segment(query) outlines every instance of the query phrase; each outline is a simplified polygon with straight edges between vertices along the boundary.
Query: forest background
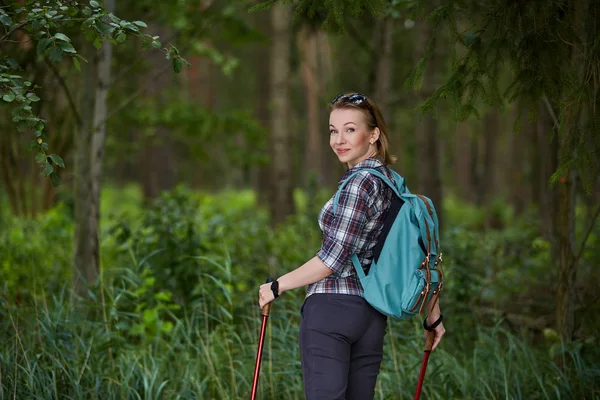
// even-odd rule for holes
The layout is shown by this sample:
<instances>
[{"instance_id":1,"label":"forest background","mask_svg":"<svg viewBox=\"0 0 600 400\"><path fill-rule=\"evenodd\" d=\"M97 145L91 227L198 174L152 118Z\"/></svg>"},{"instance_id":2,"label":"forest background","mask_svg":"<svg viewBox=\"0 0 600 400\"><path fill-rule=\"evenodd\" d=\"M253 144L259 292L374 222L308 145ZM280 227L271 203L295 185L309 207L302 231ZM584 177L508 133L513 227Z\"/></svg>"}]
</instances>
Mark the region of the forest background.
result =
<instances>
[{"instance_id":1,"label":"forest background","mask_svg":"<svg viewBox=\"0 0 600 400\"><path fill-rule=\"evenodd\" d=\"M380 105L390 127L392 151L400 159L393 168L406 178L409 189L432 198L440 215L446 283L442 298L447 334L431 359L423 397L446 399L594 399L600 396L599 208L600 84L600 4L590 0L466 0L231 1L211 0L103 2L0 0L0 398L220 398L247 398L250 388L260 320L256 292L266 277L282 275L315 255L321 241L316 216L345 170L328 147L327 101L343 92L364 92ZM303 290L287 293L273 304L258 397L273 399L303 399L297 337ZM389 322L376 398L412 398L424 345L419 320Z\"/></svg>"}]
</instances>

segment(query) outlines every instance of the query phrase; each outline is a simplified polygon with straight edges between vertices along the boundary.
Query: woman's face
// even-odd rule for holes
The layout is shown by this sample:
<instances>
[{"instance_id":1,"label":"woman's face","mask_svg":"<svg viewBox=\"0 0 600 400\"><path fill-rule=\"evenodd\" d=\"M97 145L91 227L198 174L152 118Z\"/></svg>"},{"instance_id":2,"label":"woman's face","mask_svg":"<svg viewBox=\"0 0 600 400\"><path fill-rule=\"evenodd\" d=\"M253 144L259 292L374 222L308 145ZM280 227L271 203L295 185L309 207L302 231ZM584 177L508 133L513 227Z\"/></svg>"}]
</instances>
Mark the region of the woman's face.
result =
<instances>
[{"instance_id":1,"label":"woman's face","mask_svg":"<svg viewBox=\"0 0 600 400\"><path fill-rule=\"evenodd\" d=\"M330 145L342 163L346 163L349 169L353 167L360 162L376 154L377 149L376 142L379 136L379 128L369 129L365 121L364 115L362 111L354 109L343 109L334 109L330 114Z\"/></svg>"}]
</instances>

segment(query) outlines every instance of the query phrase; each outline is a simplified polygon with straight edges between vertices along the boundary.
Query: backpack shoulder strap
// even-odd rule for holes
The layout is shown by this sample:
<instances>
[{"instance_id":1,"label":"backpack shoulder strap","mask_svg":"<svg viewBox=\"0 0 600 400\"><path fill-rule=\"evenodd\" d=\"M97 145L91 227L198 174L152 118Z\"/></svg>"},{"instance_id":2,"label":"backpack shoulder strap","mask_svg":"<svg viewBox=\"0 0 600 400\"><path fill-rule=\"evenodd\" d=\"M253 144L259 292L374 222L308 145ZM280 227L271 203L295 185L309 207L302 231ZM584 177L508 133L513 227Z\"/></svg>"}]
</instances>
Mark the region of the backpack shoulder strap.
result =
<instances>
[{"instance_id":1,"label":"backpack shoulder strap","mask_svg":"<svg viewBox=\"0 0 600 400\"><path fill-rule=\"evenodd\" d=\"M401 189L407 190L404 183L404 179L398 174L394 171L391 171L397 184L395 184L386 176L382 173L374 169L370 168L366 168L360 170L353 173L347 178L342 182L335 195L333 205L333 209L334 215L337 210L339 199L341 192L346 185L351 179L355 175L362 172L368 172L378 177L393 190L395 194L400 198L402 193Z\"/></svg>"}]
</instances>

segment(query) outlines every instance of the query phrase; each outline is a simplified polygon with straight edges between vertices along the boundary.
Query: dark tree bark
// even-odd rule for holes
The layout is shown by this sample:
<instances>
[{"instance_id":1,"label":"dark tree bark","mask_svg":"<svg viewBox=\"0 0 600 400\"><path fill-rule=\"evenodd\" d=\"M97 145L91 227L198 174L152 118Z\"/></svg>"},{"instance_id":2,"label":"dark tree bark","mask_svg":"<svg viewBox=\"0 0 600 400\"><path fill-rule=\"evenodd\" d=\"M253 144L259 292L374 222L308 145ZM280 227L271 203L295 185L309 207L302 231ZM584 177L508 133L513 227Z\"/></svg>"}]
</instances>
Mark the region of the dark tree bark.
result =
<instances>
[{"instance_id":1,"label":"dark tree bark","mask_svg":"<svg viewBox=\"0 0 600 400\"><path fill-rule=\"evenodd\" d=\"M307 182L312 179L313 175L317 175L317 181L320 181L318 174L321 170L322 152L321 127L319 114L319 97L318 60L317 46L318 32L315 28L305 25L301 29L298 35L298 41L301 53L301 73L305 91L305 95L307 115L305 156L304 163L305 181Z\"/></svg>"},{"instance_id":2,"label":"dark tree bark","mask_svg":"<svg viewBox=\"0 0 600 400\"><path fill-rule=\"evenodd\" d=\"M289 8L280 4L272 6L271 17L273 32L273 37L271 59L271 96L272 100L271 119L271 164L270 199L271 222L275 226L282 222L286 217L294 213L293 189L291 155L292 140L289 119L290 43L291 13Z\"/></svg>"},{"instance_id":3,"label":"dark tree bark","mask_svg":"<svg viewBox=\"0 0 600 400\"><path fill-rule=\"evenodd\" d=\"M472 168L471 164L472 160L471 154L473 137L472 139L471 127L470 123L465 121L456 125L455 136L456 139L454 147L454 166L456 173L456 180L459 196L467 201L473 201L474 197L474 190L472 185L473 181L472 176Z\"/></svg>"},{"instance_id":4,"label":"dark tree bark","mask_svg":"<svg viewBox=\"0 0 600 400\"><path fill-rule=\"evenodd\" d=\"M432 200L439 218L440 230L443 223L443 209L442 204L443 194L440 170L441 156L439 147L438 126L437 120L431 114L425 114L416 126L417 144L417 167L418 191ZM435 82L439 61L435 49L428 62L423 78L423 83L418 95L421 103L435 91ZM416 51L419 59L423 56L433 32L433 27L430 22L421 21L418 25L416 31Z\"/></svg>"},{"instance_id":5,"label":"dark tree bark","mask_svg":"<svg viewBox=\"0 0 600 400\"><path fill-rule=\"evenodd\" d=\"M379 47L382 51L377 60L377 70L375 84L375 94L374 98L380 108L389 127L391 121L389 91L390 91L392 74L392 56L393 42L394 22L393 18L388 16L381 21L379 29L381 30Z\"/></svg>"},{"instance_id":6,"label":"dark tree bark","mask_svg":"<svg viewBox=\"0 0 600 400\"><path fill-rule=\"evenodd\" d=\"M267 61L270 57L270 43L260 44L255 54L255 63L257 95L255 102L255 114L262 127L269 132L270 118L270 113L269 109L271 102L271 85L270 78L271 64ZM269 180L270 172L268 164L260 164L254 171L253 185L257 194L257 201L260 206L268 206L270 189ZM268 38L272 38L271 19L269 13L255 13L258 29Z\"/></svg>"}]
</instances>

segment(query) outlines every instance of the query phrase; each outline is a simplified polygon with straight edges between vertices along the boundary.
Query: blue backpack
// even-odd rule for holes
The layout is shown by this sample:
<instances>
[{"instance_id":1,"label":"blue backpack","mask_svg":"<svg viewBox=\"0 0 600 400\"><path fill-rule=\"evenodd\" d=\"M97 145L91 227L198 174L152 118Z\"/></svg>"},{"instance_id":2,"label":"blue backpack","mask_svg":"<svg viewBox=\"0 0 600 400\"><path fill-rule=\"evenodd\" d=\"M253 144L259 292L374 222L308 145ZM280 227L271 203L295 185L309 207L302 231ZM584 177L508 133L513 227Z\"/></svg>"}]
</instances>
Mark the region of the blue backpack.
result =
<instances>
[{"instance_id":1,"label":"blue backpack","mask_svg":"<svg viewBox=\"0 0 600 400\"><path fill-rule=\"evenodd\" d=\"M364 297L367 302L381 313L397 319L407 319L422 311L425 305L433 299L429 306L433 308L443 287L442 253L440 251L438 221L434 206L430 199L424 196L411 194L400 175L391 170L395 184L383 174L374 169L361 169L348 177L339 187L334 197L333 212L336 212L341 191L355 174L366 171L378 177L394 190L395 195L389 208L379 240L374 249L374 256L367 275L355 253L351 257L352 263L360 279L364 292Z\"/></svg>"}]
</instances>

